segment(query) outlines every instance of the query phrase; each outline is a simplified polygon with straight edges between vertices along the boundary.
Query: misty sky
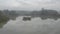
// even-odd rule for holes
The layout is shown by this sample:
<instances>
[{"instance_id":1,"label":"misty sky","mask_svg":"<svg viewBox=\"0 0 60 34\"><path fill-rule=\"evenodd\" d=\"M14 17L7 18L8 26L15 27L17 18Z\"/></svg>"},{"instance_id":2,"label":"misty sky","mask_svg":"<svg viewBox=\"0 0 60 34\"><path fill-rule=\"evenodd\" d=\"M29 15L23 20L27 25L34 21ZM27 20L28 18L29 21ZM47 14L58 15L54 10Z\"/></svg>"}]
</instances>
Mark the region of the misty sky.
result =
<instances>
[{"instance_id":1,"label":"misty sky","mask_svg":"<svg viewBox=\"0 0 60 34\"><path fill-rule=\"evenodd\" d=\"M42 8L53 9L60 10L60 0L0 0L0 9L7 9L20 10L40 10Z\"/></svg>"}]
</instances>

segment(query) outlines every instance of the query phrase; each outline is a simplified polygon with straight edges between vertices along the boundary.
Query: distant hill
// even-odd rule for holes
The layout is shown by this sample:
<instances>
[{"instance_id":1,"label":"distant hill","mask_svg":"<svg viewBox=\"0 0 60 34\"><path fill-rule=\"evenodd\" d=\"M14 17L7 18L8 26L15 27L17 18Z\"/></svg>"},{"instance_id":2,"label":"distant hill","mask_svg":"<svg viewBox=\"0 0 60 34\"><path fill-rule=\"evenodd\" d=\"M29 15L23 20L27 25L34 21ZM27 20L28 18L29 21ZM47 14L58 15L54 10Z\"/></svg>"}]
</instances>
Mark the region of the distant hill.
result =
<instances>
[{"instance_id":1,"label":"distant hill","mask_svg":"<svg viewBox=\"0 0 60 34\"><path fill-rule=\"evenodd\" d=\"M32 13L29 11L16 11L16 13L20 16L28 15Z\"/></svg>"}]
</instances>

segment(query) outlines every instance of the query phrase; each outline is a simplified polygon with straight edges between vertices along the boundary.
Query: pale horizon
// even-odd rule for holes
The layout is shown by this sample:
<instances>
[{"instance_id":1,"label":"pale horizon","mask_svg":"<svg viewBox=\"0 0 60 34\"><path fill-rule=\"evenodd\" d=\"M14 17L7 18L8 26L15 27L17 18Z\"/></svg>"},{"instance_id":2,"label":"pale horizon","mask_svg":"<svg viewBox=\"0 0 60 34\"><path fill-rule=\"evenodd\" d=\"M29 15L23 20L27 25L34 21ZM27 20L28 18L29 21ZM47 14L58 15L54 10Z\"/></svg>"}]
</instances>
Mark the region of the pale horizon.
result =
<instances>
[{"instance_id":1,"label":"pale horizon","mask_svg":"<svg viewBox=\"0 0 60 34\"><path fill-rule=\"evenodd\" d=\"M0 10L8 9L11 10L40 10L42 8L49 9L60 10L60 0L0 0Z\"/></svg>"}]
</instances>

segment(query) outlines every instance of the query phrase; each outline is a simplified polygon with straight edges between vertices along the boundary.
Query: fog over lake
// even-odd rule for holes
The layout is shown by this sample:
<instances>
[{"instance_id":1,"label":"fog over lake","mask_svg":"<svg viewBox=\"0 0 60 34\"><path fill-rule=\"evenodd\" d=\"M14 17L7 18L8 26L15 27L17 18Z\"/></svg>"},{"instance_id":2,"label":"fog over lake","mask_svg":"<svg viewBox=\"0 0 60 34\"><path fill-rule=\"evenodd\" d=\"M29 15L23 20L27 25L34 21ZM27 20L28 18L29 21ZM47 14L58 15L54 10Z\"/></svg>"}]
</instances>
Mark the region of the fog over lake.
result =
<instances>
[{"instance_id":1,"label":"fog over lake","mask_svg":"<svg viewBox=\"0 0 60 34\"><path fill-rule=\"evenodd\" d=\"M60 0L0 0L0 34L60 34Z\"/></svg>"},{"instance_id":2,"label":"fog over lake","mask_svg":"<svg viewBox=\"0 0 60 34\"><path fill-rule=\"evenodd\" d=\"M7 22L8 23L4 25L3 28L0 29L0 34L60 34L60 19L56 20L56 21L52 19L40 20L42 19L38 17L36 18L32 18L32 20L30 21L24 21L22 20L23 16L20 16L15 19L17 20L10 20Z\"/></svg>"}]
</instances>

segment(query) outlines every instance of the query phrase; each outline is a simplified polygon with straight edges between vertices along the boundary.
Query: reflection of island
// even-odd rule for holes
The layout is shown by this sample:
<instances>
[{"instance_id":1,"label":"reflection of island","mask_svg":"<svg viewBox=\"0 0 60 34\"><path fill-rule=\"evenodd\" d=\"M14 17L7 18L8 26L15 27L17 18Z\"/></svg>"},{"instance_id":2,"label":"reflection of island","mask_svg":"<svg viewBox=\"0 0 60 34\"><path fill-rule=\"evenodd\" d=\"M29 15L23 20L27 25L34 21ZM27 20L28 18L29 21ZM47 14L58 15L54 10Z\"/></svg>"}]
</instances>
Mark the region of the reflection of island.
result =
<instances>
[{"instance_id":1,"label":"reflection of island","mask_svg":"<svg viewBox=\"0 0 60 34\"><path fill-rule=\"evenodd\" d=\"M56 20L59 18L57 17L39 17L43 20L48 19L48 18Z\"/></svg>"}]
</instances>

